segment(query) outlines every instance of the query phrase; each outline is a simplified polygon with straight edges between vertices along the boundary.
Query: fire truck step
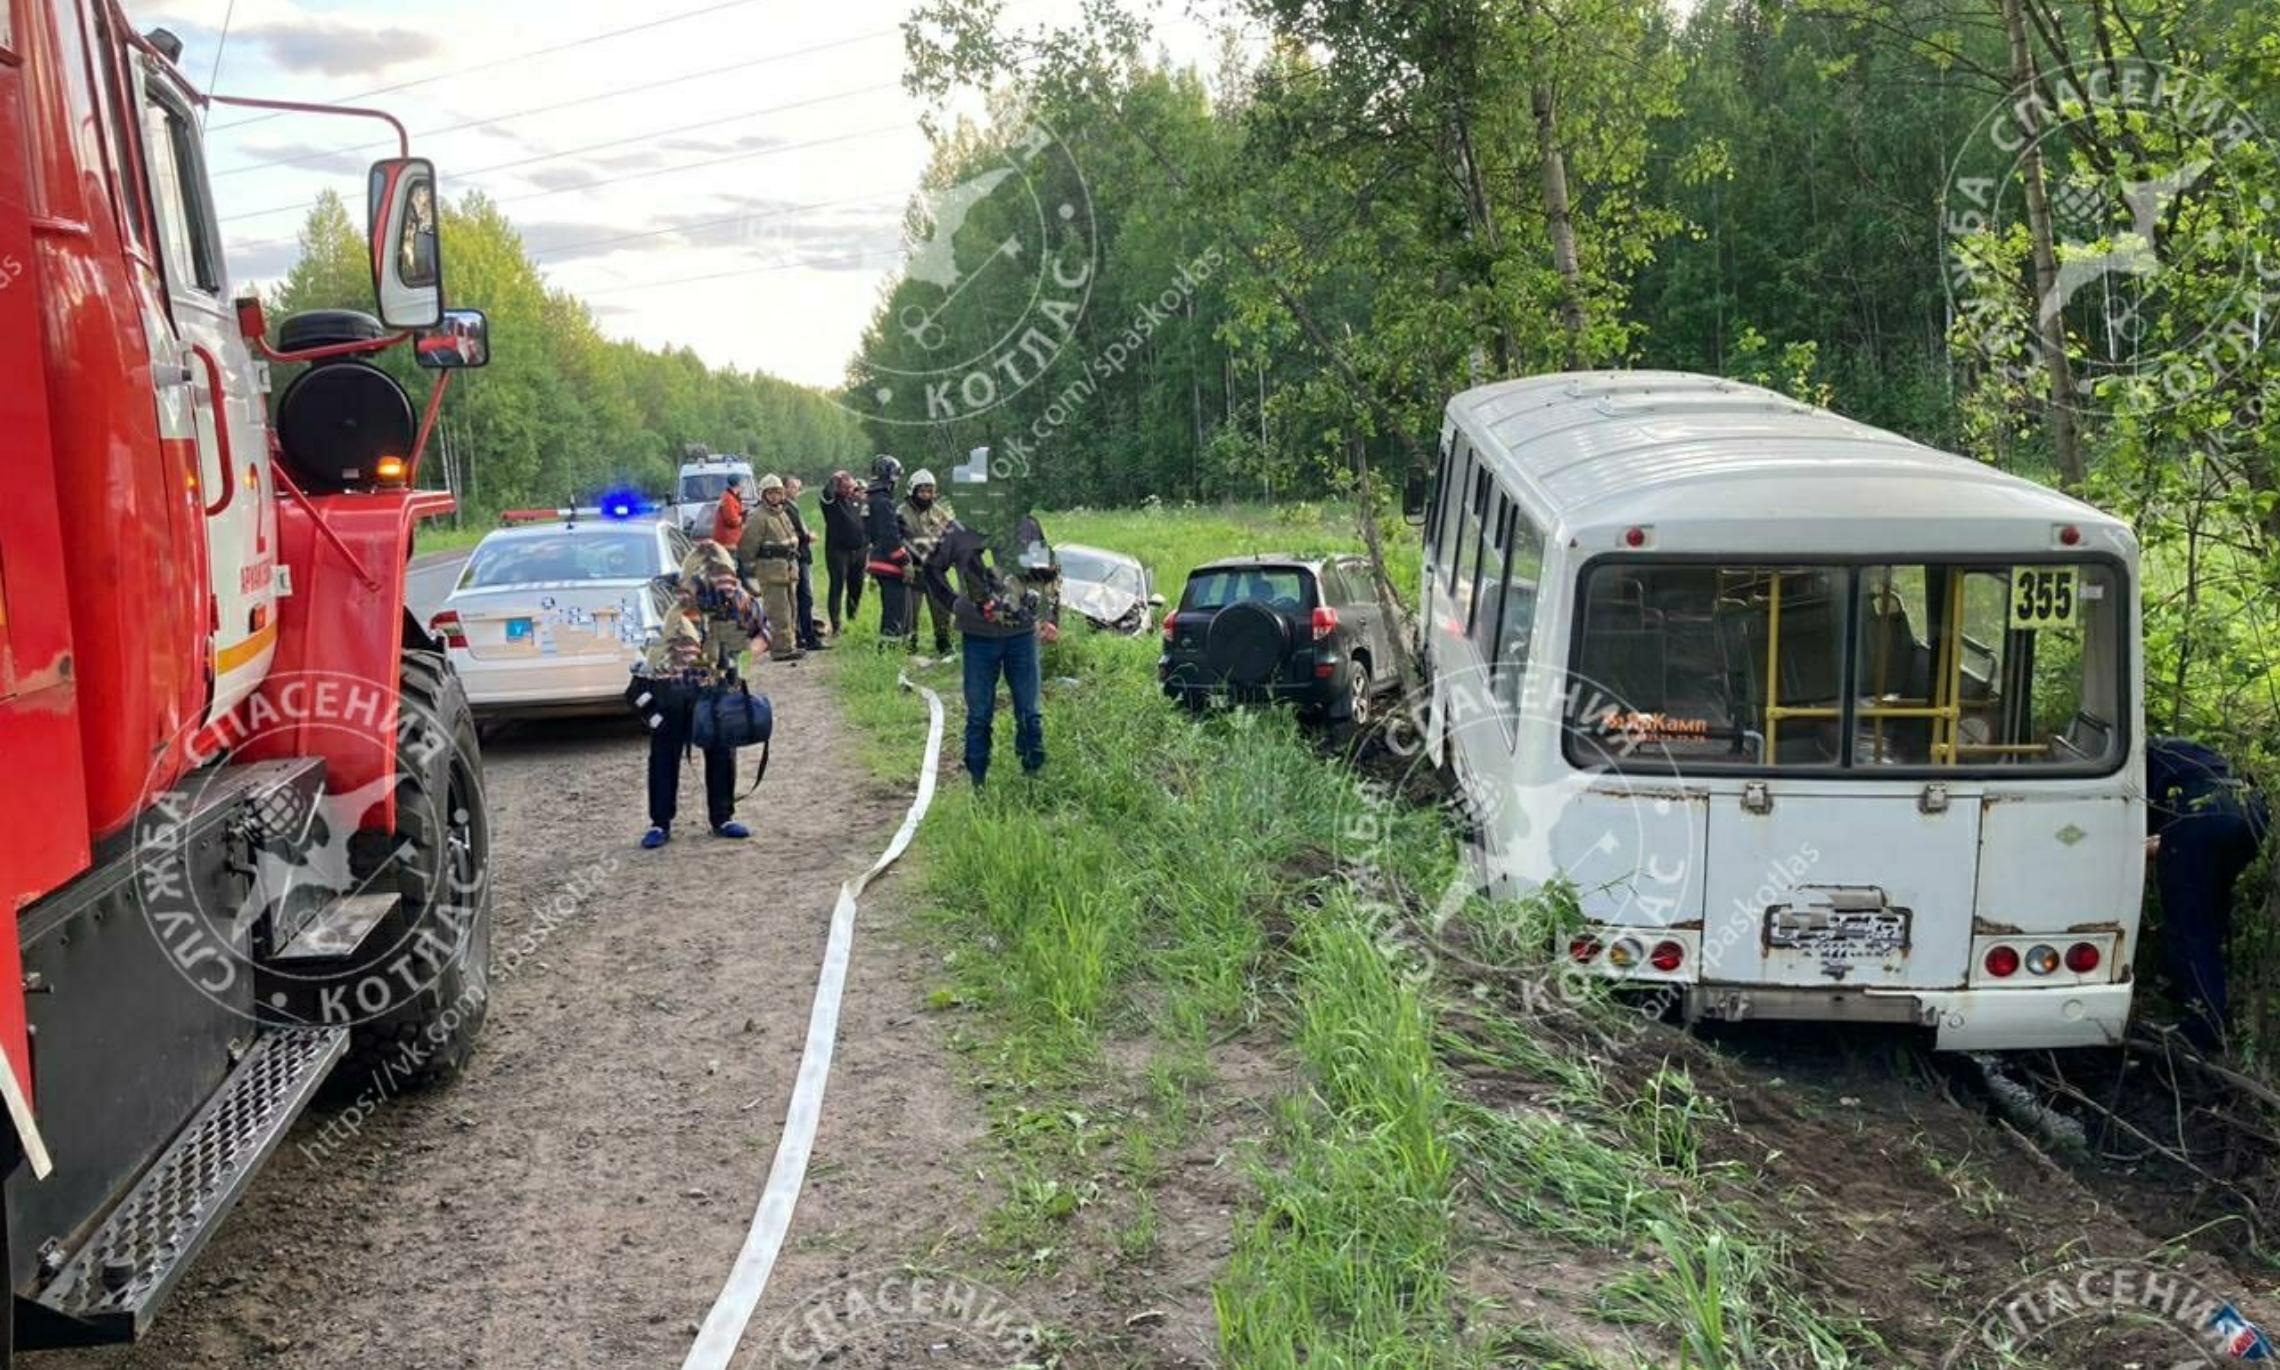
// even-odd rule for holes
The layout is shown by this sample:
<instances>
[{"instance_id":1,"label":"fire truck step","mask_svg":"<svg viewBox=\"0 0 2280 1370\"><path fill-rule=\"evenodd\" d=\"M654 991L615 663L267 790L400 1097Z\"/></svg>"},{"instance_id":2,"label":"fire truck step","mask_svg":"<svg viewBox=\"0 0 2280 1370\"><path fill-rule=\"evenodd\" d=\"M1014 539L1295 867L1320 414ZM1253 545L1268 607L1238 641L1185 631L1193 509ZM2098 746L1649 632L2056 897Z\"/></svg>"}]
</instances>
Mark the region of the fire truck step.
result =
<instances>
[{"instance_id":1,"label":"fire truck step","mask_svg":"<svg viewBox=\"0 0 2280 1370\"><path fill-rule=\"evenodd\" d=\"M369 893L340 898L306 924L271 959L285 964L333 960L353 955L373 929L399 906L401 895L389 893Z\"/></svg>"},{"instance_id":2,"label":"fire truck step","mask_svg":"<svg viewBox=\"0 0 2280 1370\"><path fill-rule=\"evenodd\" d=\"M340 1027L265 1030L218 1090L95 1233L63 1266L37 1297L37 1303L77 1329L86 1342L133 1341L289 1129L348 1045L349 1033Z\"/></svg>"}]
</instances>

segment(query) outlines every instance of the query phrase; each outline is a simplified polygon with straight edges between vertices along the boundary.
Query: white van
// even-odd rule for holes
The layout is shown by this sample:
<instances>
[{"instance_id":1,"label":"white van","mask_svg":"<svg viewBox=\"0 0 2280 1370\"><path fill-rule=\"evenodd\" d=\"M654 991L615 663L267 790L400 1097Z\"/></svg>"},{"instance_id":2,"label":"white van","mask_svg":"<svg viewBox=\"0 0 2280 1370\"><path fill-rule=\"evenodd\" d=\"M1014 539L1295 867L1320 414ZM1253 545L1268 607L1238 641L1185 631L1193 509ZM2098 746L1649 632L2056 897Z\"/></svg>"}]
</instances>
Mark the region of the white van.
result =
<instances>
[{"instance_id":1,"label":"white van","mask_svg":"<svg viewBox=\"0 0 2280 1370\"><path fill-rule=\"evenodd\" d=\"M692 538L710 537L719 500L727 490L748 485L753 481L753 467L748 459L731 455L705 455L686 460L680 468L670 515L671 522Z\"/></svg>"},{"instance_id":2,"label":"white van","mask_svg":"<svg viewBox=\"0 0 2280 1370\"><path fill-rule=\"evenodd\" d=\"M1422 646L1433 691L1425 744L1452 764L1481 834L1482 875L1497 894L1522 893L1556 876L1573 883L1587 924L1568 954L1593 971L1677 993L1689 1018L1849 1019L1929 1026L1943 1050L2106 1044L2124 1033L2145 857L2138 544L2122 522L2039 485L1745 384L1671 372L1549 375L1485 386L1450 401L1425 526Z\"/></svg>"}]
</instances>

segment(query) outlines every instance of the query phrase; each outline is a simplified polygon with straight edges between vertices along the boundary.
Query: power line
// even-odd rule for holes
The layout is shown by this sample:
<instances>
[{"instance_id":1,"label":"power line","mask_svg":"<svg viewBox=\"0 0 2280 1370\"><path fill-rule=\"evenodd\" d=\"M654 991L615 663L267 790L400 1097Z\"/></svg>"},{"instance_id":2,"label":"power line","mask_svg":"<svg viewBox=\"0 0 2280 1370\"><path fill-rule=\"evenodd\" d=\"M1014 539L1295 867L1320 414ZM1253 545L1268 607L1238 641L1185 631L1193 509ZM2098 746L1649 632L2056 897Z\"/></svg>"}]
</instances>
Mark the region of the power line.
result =
<instances>
[{"instance_id":1,"label":"power line","mask_svg":"<svg viewBox=\"0 0 2280 1370\"><path fill-rule=\"evenodd\" d=\"M494 203L502 207L575 192L584 192L612 185L710 167L732 162L752 160L891 133L908 132L909 125L893 124L841 135L766 148L672 167L650 169L529 194L495 199ZM298 233L288 236L233 242L229 246L238 252L298 241Z\"/></svg>"},{"instance_id":2,"label":"power line","mask_svg":"<svg viewBox=\"0 0 2280 1370\"><path fill-rule=\"evenodd\" d=\"M522 158L458 173L471 177L545 163L639 143L772 114L895 89L897 83L890 82L837 92L626 137ZM306 199L290 203L221 217L217 222L228 223L307 209Z\"/></svg>"},{"instance_id":3,"label":"power line","mask_svg":"<svg viewBox=\"0 0 2280 1370\"><path fill-rule=\"evenodd\" d=\"M573 292L575 298L581 299L636 290L651 290L814 266L850 266L881 257L899 257L904 249L899 245L890 249L878 249L855 253L840 253L660 281L639 282Z\"/></svg>"},{"instance_id":4,"label":"power line","mask_svg":"<svg viewBox=\"0 0 2280 1370\"><path fill-rule=\"evenodd\" d=\"M547 47L489 60L415 79L339 97L329 103L343 104L430 84L453 77L553 55L597 43L760 2L756 0L720 0L720 3L569 41ZM272 113L215 126L215 131L241 127L279 117Z\"/></svg>"},{"instance_id":5,"label":"power line","mask_svg":"<svg viewBox=\"0 0 2280 1370\"><path fill-rule=\"evenodd\" d=\"M548 114L571 108L781 62L891 36L900 30L889 28L778 53L767 54L703 70L612 89L559 102L413 133L414 138L437 137L496 125L509 120ZM360 144L313 151L238 165L213 173L215 179L271 167L292 166L333 156L396 147L393 139L381 139Z\"/></svg>"},{"instance_id":6,"label":"power line","mask_svg":"<svg viewBox=\"0 0 2280 1370\"><path fill-rule=\"evenodd\" d=\"M221 26L216 50L207 85L209 91L216 88L233 21L236 0L229 0ZM201 106L200 131L206 129L206 120L210 116L211 106Z\"/></svg>"},{"instance_id":7,"label":"power line","mask_svg":"<svg viewBox=\"0 0 2280 1370\"><path fill-rule=\"evenodd\" d=\"M533 264L542 265L562 254L675 234L691 234L726 225L759 222L811 211L901 196L904 192L889 190L800 205L793 205L757 214L739 214L695 223L559 244L550 244L528 249Z\"/></svg>"}]
</instances>

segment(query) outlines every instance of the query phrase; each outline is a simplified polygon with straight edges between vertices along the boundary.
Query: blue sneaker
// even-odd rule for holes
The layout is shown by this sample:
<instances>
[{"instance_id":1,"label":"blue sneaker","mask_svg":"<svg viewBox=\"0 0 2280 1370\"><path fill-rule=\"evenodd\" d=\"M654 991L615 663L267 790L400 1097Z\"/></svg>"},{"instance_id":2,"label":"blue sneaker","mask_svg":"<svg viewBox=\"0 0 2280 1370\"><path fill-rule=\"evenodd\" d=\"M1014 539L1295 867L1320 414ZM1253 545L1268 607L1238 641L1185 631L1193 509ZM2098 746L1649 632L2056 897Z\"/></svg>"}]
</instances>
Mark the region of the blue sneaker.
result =
<instances>
[{"instance_id":1,"label":"blue sneaker","mask_svg":"<svg viewBox=\"0 0 2280 1370\"><path fill-rule=\"evenodd\" d=\"M745 840L751 836L750 829L741 823L733 820L714 828L715 835L722 838L734 840Z\"/></svg>"},{"instance_id":2,"label":"blue sneaker","mask_svg":"<svg viewBox=\"0 0 2280 1370\"><path fill-rule=\"evenodd\" d=\"M652 827L641 837L640 846L645 850L656 850L665 845L670 839L669 831L661 827Z\"/></svg>"}]
</instances>

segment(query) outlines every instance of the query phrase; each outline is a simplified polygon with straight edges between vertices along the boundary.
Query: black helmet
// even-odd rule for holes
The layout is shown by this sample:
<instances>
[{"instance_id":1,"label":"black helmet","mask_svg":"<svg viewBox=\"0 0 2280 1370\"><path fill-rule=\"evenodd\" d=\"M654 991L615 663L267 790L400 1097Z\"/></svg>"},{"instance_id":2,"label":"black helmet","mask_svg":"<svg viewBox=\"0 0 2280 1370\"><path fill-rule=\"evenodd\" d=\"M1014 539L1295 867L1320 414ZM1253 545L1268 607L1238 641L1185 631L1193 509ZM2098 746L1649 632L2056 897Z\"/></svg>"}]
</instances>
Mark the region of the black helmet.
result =
<instances>
[{"instance_id":1,"label":"black helmet","mask_svg":"<svg viewBox=\"0 0 2280 1370\"><path fill-rule=\"evenodd\" d=\"M891 485L899 481L903 471L902 463L891 455L881 454L875 458L872 469L874 479L885 482Z\"/></svg>"}]
</instances>

